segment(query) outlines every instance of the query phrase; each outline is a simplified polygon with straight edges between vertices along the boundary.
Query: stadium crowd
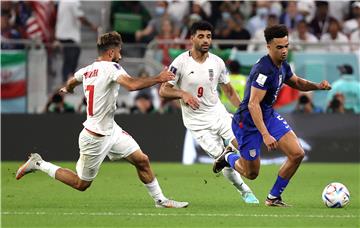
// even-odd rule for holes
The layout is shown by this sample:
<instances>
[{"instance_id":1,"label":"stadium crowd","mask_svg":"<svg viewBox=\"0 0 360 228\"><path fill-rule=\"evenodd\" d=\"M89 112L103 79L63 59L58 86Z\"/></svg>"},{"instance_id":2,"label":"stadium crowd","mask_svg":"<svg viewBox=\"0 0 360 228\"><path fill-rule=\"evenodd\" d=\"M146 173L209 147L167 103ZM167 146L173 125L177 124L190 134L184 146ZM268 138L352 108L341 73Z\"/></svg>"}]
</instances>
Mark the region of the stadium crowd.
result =
<instances>
[{"instance_id":1,"label":"stadium crowd","mask_svg":"<svg viewBox=\"0 0 360 228\"><path fill-rule=\"evenodd\" d=\"M222 49L236 49L249 52L266 50L263 32L267 26L277 24L285 24L290 32L290 41L300 41L304 43L291 46L292 50L308 51L349 52L359 52L359 47L352 44L360 41L360 1L313 1L309 0L293 1L209 1L205 0L185 1L168 0L149 3L134 1L115 1L111 3L110 16L110 30L116 29L115 22L117 13L132 13L141 16L141 25L136 31L122 34L125 43L148 43L153 40L182 40L190 38L189 29L195 21L206 20L214 25L213 39L226 40L243 40L264 42L260 45L255 43L237 45L223 44L218 47ZM75 10L64 10L64 1L1 1L1 49L20 49L25 47L20 44L7 43L5 39L36 39L47 44L47 52L50 57L55 48L63 45L64 65L62 71L62 79L63 83L78 68L77 63L80 53L81 32L80 25L84 25L94 32L98 32L100 22L94 23L86 18L81 8L86 2L75 1L67 2L69 9ZM179 112L179 105L176 101L167 101L160 98L157 92L157 87L137 94L133 94L133 105L118 104L120 109L127 113ZM327 99L329 106L325 111L311 105L311 95L296 95L298 102L294 112L359 112L360 97L359 93L351 95L356 107L351 107L347 104L349 99L344 92L338 91ZM187 45L180 45L175 42L168 44L159 44L158 48L162 53L162 65L169 65L172 59L169 53L169 48L186 49ZM85 110L81 107L86 101L82 101L78 108L62 109L54 108L50 104L52 99L61 102L60 97L51 94L45 111L58 110ZM320 42L326 42L331 44L320 50L303 44L315 44ZM352 66L345 67L339 66L339 70L344 74L349 75L353 74ZM360 89L359 81L343 77L338 80L352 80L355 92ZM58 31L64 23L72 28ZM342 44L347 43L349 45L330 45L338 42ZM345 104L345 109L331 107L337 107ZM49 66L49 75L53 71ZM71 20L64 22L64 18ZM65 52L66 47L71 48ZM146 77L148 72L143 72ZM72 13L73 17L67 16Z\"/></svg>"}]
</instances>

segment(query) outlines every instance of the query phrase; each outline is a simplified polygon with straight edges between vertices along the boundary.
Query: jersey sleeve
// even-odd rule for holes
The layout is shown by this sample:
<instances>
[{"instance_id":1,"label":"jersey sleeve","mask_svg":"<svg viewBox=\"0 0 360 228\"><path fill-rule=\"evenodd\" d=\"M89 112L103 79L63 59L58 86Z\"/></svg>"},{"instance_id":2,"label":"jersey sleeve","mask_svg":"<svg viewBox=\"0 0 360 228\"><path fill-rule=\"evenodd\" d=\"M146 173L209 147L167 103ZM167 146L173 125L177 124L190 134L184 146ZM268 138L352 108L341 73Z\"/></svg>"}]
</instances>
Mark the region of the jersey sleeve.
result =
<instances>
[{"instance_id":1,"label":"jersey sleeve","mask_svg":"<svg viewBox=\"0 0 360 228\"><path fill-rule=\"evenodd\" d=\"M170 71L175 75L175 79L167 82L173 85L176 85L181 77L181 71L182 65L181 56L176 57L169 67L169 71Z\"/></svg>"},{"instance_id":2,"label":"jersey sleeve","mask_svg":"<svg viewBox=\"0 0 360 228\"><path fill-rule=\"evenodd\" d=\"M285 64L285 76L284 81L286 81L292 77L293 75L293 73L290 66L286 61Z\"/></svg>"},{"instance_id":3,"label":"jersey sleeve","mask_svg":"<svg viewBox=\"0 0 360 228\"><path fill-rule=\"evenodd\" d=\"M81 69L79 70L76 72L75 71L74 77L77 81L82 82L83 80L83 76L84 72L83 71L85 70Z\"/></svg>"},{"instance_id":4,"label":"jersey sleeve","mask_svg":"<svg viewBox=\"0 0 360 228\"><path fill-rule=\"evenodd\" d=\"M224 84L228 84L230 82L229 73L227 69L223 60L221 58L220 61L220 75L218 81L218 83Z\"/></svg>"},{"instance_id":5,"label":"jersey sleeve","mask_svg":"<svg viewBox=\"0 0 360 228\"><path fill-rule=\"evenodd\" d=\"M254 76L254 80L253 80L251 85L259 89L264 90L268 90L270 77L267 75L260 73L256 73L258 74Z\"/></svg>"},{"instance_id":6,"label":"jersey sleeve","mask_svg":"<svg viewBox=\"0 0 360 228\"><path fill-rule=\"evenodd\" d=\"M110 67L110 71L109 73L111 81L118 81L116 80L120 77L118 76L124 75L128 75L128 74L124 69L124 68L120 66L120 65L116 63L112 63L112 66Z\"/></svg>"},{"instance_id":7,"label":"jersey sleeve","mask_svg":"<svg viewBox=\"0 0 360 228\"><path fill-rule=\"evenodd\" d=\"M252 70L250 75L248 76L252 79L251 84L253 86L259 89L264 90L268 90L271 86L272 81L271 81L273 77L271 77L272 73L267 63L262 59L261 59L253 66L255 67L254 70Z\"/></svg>"}]
</instances>

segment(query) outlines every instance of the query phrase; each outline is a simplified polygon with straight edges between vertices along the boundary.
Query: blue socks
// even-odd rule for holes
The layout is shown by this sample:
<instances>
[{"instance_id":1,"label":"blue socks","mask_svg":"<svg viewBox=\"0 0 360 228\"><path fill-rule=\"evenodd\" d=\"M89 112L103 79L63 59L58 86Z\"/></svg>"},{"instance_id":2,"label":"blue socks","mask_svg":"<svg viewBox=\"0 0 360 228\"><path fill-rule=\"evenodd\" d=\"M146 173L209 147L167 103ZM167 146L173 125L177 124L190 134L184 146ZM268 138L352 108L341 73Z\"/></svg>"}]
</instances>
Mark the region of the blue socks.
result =
<instances>
[{"instance_id":1,"label":"blue socks","mask_svg":"<svg viewBox=\"0 0 360 228\"><path fill-rule=\"evenodd\" d=\"M273 187L270 192L270 195L273 197L280 197L281 194L284 190L289 182L289 180L287 180L278 175L277 179Z\"/></svg>"},{"instance_id":2,"label":"blue socks","mask_svg":"<svg viewBox=\"0 0 360 228\"><path fill-rule=\"evenodd\" d=\"M230 153L225 156L225 160L229 163L232 168L235 169L235 163L239 158L240 160L240 155L239 155L235 153Z\"/></svg>"}]
</instances>

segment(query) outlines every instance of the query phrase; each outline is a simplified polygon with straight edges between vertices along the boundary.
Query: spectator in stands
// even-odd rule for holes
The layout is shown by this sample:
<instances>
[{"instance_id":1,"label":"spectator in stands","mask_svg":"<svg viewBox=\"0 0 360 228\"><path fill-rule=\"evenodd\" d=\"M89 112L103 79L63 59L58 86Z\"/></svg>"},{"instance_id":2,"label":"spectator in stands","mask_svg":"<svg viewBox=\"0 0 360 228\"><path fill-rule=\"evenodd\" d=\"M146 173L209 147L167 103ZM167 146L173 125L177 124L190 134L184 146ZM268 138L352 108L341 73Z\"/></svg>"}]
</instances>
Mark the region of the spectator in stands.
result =
<instances>
[{"instance_id":1,"label":"spectator in stands","mask_svg":"<svg viewBox=\"0 0 360 228\"><path fill-rule=\"evenodd\" d=\"M226 64L228 65L230 82L233 87L241 100L243 100L246 83L247 78L246 76L241 74L240 71L241 66L239 62L235 60L231 60ZM224 105L228 112L233 113L235 113L238 108L233 105L225 94L221 89L220 92L220 99L221 101Z\"/></svg>"},{"instance_id":2,"label":"spectator in stands","mask_svg":"<svg viewBox=\"0 0 360 228\"><path fill-rule=\"evenodd\" d=\"M50 96L44 110L45 113L74 113L75 111L74 107L70 104L64 101L64 95L59 93L60 92L56 92L51 96Z\"/></svg>"},{"instance_id":3,"label":"spectator in stands","mask_svg":"<svg viewBox=\"0 0 360 228\"><path fill-rule=\"evenodd\" d=\"M359 62L360 64L360 51L359 53L360 47L360 16L357 20L358 24L358 28L350 34L351 50L357 54L358 56Z\"/></svg>"},{"instance_id":4,"label":"spectator in stands","mask_svg":"<svg viewBox=\"0 0 360 228\"><path fill-rule=\"evenodd\" d=\"M338 93L334 95L328 105L326 112L329 113L346 113L346 111L344 105L344 101L345 99L343 94L339 93Z\"/></svg>"},{"instance_id":5,"label":"spectator in stands","mask_svg":"<svg viewBox=\"0 0 360 228\"><path fill-rule=\"evenodd\" d=\"M22 38L20 33L17 29L12 26L10 22L11 12L8 10L1 10L1 38L2 40L7 39L20 39ZM1 42L1 49L23 49L24 47L23 45L19 44L9 43Z\"/></svg>"},{"instance_id":6,"label":"spectator in stands","mask_svg":"<svg viewBox=\"0 0 360 228\"><path fill-rule=\"evenodd\" d=\"M151 20L151 16L147 8L143 5L141 1L111 1L111 10L110 14L111 22L111 27L114 28L115 20L115 15L118 14L123 14L140 15L141 17L141 25L145 25ZM135 33L129 33L121 33L122 39L127 41L128 42L135 42Z\"/></svg>"},{"instance_id":7,"label":"spectator in stands","mask_svg":"<svg viewBox=\"0 0 360 228\"><path fill-rule=\"evenodd\" d=\"M344 109L348 112L360 113L360 82L358 81L359 75L356 77L353 73L353 69L351 65L345 64L337 67L340 72L341 77L332 83L332 90L330 90L327 96L327 103L331 103L331 102L336 94L341 94L344 98Z\"/></svg>"},{"instance_id":8,"label":"spectator in stands","mask_svg":"<svg viewBox=\"0 0 360 228\"><path fill-rule=\"evenodd\" d=\"M329 27L330 19L336 19L330 15L329 12L329 3L326 1L316 1L316 11L315 16L311 22L310 23L311 32L320 40L321 36L327 32Z\"/></svg>"},{"instance_id":9,"label":"spectator in stands","mask_svg":"<svg viewBox=\"0 0 360 228\"><path fill-rule=\"evenodd\" d=\"M155 38L157 41L166 41L173 40L177 37L176 36L173 31L174 26L173 25L170 19L164 18L162 21L161 31L160 32ZM162 61L161 61L164 66L166 66L170 65L171 61L172 61L169 55L169 49L172 48L176 48L179 46L175 44L160 43L158 47L160 50L161 48L162 56Z\"/></svg>"},{"instance_id":10,"label":"spectator in stands","mask_svg":"<svg viewBox=\"0 0 360 228\"><path fill-rule=\"evenodd\" d=\"M182 40L189 39L190 37L190 29L193 23L206 19L208 17L201 5L202 4L198 1L195 1L190 4L190 12L188 16L184 17L184 22L179 35L179 39ZM183 49L187 49L189 47L183 47Z\"/></svg>"},{"instance_id":11,"label":"spectator in stands","mask_svg":"<svg viewBox=\"0 0 360 228\"><path fill-rule=\"evenodd\" d=\"M215 25L214 32L214 37L216 38L221 37L221 33L223 30L228 28L228 20L232 19L231 18L231 13L232 11L230 2L226 1L223 1L219 7L219 9L221 14L217 21Z\"/></svg>"},{"instance_id":12,"label":"spectator in stands","mask_svg":"<svg viewBox=\"0 0 360 228\"><path fill-rule=\"evenodd\" d=\"M171 24L175 25L174 21L168 13L167 11L168 3L167 1L158 1L156 4L155 13L156 11L156 17L150 20L146 27L142 30L139 30L135 32L135 38L137 42L143 42L147 43L154 39L156 35L160 34L161 30L162 22L165 19L171 20ZM179 30L176 26L175 28L173 28L175 34L179 34Z\"/></svg>"},{"instance_id":13,"label":"spectator in stands","mask_svg":"<svg viewBox=\"0 0 360 228\"><path fill-rule=\"evenodd\" d=\"M175 24L179 26L177 27L182 27L184 22L184 18L189 14L189 7L191 3L189 1L185 1L173 0L172 1L168 1L169 5L167 10L169 15L171 15L172 19L173 19Z\"/></svg>"},{"instance_id":14,"label":"spectator in stands","mask_svg":"<svg viewBox=\"0 0 360 228\"><path fill-rule=\"evenodd\" d=\"M193 1L190 5L191 9L191 13L194 14L195 14L199 15L202 19L203 20L207 20L209 18L209 14L205 12L204 8L202 6L202 1Z\"/></svg>"},{"instance_id":15,"label":"spectator in stands","mask_svg":"<svg viewBox=\"0 0 360 228\"><path fill-rule=\"evenodd\" d=\"M360 3L359 1L353 3L351 9L352 11L350 15L350 18L344 22L343 26L343 30L344 34L350 37L353 32L359 29L359 25L360 26L358 22L360 18Z\"/></svg>"},{"instance_id":16,"label":"spectator in stands","mask_svg":"<svg viewBox=\"0 0 360 228\"><path fill-rule=\"evenodd\" d=\"M146 93L139 92L136 96L135 99L135 106L131 109L131 113L137 113L144 114L157 113L157 111L154 107L152 100L152 98Z\"/></svg>"},{"instance_id":17,"label":"spectator in stands","mask_svg":"<svg viewBox=\"0 0 360 228\"><path fill-rule=\"evenodd\" d=\"M57 14L56 27L55 36L58 41L63 45L63 57L62 76L63 82L66 82L69 77L73 75L77 67L81 49L79 45L81 41L81 24L89 27L92 31L97 32L97 26L95 25L86 18L81 8L81 2L78 0L69 1L61 0L59 2Z\"/></svg>"},{"instance_id":18,"label":"spectator in stands","mask_svg":"<svg viewBox=\"0 0 360 228\"><path fill-rule=\"evenodd\" d=\"M250 33L253 38L255 34L258 30L264 30L267 25L267 21L270 9L270 3L267 1L257 1L256 4L256 15L250 18L248 21L246 28Z\"/></svg>"},{"instance_id":19,"label":"spectator in stands","mask_svg":"<svg viewBox=\"0 0 360 228\"><path fill-rule=\"evenodd\" d=\"M299 13L303 16L304 20L308 23L310 23L313 18L315 14L315 3L314 1L302 0L298 0L297 3L297 8Z\"/></svg>"},{"instance_id":20,"label":"spectator in stands","mask_svg":"<svg viewBox=\"0 0 360 228\"><path fill-rule=\"evenodd\" d=\"M290 42L304 42L304 45L299 45L297 44L293 45L293 49L299 51L303 51L314 50L314 47L312 46L308 46L305 44L313 44L318 43L318 39L312 34L308 31L308 27L306 21L304 20L302 20L298 22L296 26L296 30L291 33L290 36Z\"/></svg>"},{"instance_id":21,"label":"spectator in stands","mask_svg":"<svg viewBox=\"0 0 360 228\"><path fill-rule=\"evenodd\" d=\"M294 113L319 113L323 112L321 108L315 106L312 100L310 95L306 93L304 93L299 97L298 102L294 111Z\"/></svg>"},{"instance_id":22,"label":"spectator in stands","mask_svg":"<svg viewBox=\"0 0 360 228\"><path fill-rule=\"evenodd\" d=\"M249 32L244 28L244 19L240 12L234 12L231 16L226 22L227 24L225 28L221 30L219 35L217 37L218 39L235 40L250 40L251 36ZM218 46L222 49L231 48L235 46L238 50L247 50L247 45L220 45Z\"/></svg>"},{"instance_id":23,"label":"spectator in stands","mask_svg":"<svg viewBox=\"0 0 360 228\"><path fill-rule=\"evenodd\" d=\"M303 15L298 12L297 9L297 2L295 1L289 1L287 2L286 11L280 17L279 22L280 20L280 24L285 24L289 30L290 34L296 28L296 24L300 21L303 20Z\"/></svg>"},{"instance_id":24,"label":"spectator in stands","mask_svg":"<svg viewBox=\"0 0 360 228\"><path fill-rule=\"evenodd\" d=\"M257 42L259 43L248 45L247 50L248 52L259 51L267 51L266 42L264 35L264 29L260 29L256 31L254 36L252 37L251 41ZM275 14L270 14L267 19L267 27L274 26L272 25L276 25L279 23L278 18ZM258 42L263 42L261 43Z\"/></svg>"},{"instance_id":25,"label":"spectator in stands","mask_svg":"<svg viewBox=\"0 0 360 228\"><path fill-rule=\"evenodd\" d=\"M339 44L336 43L348 43L349 41L347 37L341 32L341 30L339 22L335 19L330 19L329 22L328 33L323 34L321 37L320 41L322 42L329 43L324 49L331 52L348 52L350 51L350 47L349 45Z\"/></svg>"},{"instance_id":26,"label":"spectator in stands","mask_svg":"<svg viewBox=\"0 0 360 228\"><path fill-rule=\"evenodd\" d=\"M329 4L329 14L331 15L340 22L342 22L344 21L351 10L351 2L353 2L353 0L345 0L337 1L327 0Z\"/></svg>"}]
</instances>

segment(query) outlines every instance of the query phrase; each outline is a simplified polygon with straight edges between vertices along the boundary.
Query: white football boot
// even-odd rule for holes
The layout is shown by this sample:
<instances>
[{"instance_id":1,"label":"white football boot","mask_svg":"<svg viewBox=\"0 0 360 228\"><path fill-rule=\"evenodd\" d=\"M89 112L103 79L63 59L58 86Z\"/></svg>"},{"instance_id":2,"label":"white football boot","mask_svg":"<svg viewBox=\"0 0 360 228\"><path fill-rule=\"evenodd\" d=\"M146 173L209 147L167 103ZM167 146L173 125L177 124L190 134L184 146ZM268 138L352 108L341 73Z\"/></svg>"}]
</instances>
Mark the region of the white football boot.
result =
<instances>
[{"instance_id":1,"label":"white football boot","mask_svg":"<svg viewBox=\"0 0 360 228\"><path fill-rule=\"evenodd\" d=\"M179 202L174 200L168 199L162 201L160 200L155 203L155 207L158 208L185 208L190 204L187 202Z\"/></svg>"},{"instance_id":2,"label":"white football boot","mask_svg":"<svg viewBox=\"0 0 360 228\"><path fill-rule=\"evenodd\" d=\"M28 160L21 166L20 167L17 171L16 176L17 181L25 175L29 173L34 172L39 169L39 163L37 162L43 161L40 155L36 153L31 153Z\"/></svg>"}]
</instances>

